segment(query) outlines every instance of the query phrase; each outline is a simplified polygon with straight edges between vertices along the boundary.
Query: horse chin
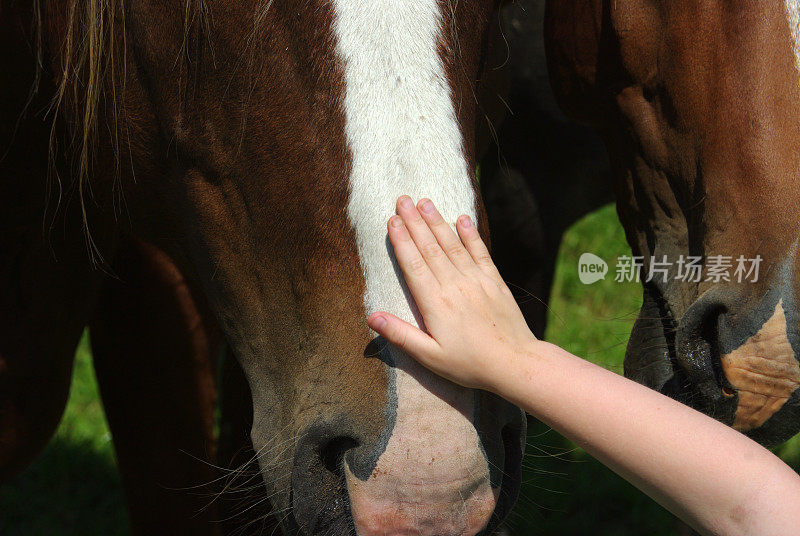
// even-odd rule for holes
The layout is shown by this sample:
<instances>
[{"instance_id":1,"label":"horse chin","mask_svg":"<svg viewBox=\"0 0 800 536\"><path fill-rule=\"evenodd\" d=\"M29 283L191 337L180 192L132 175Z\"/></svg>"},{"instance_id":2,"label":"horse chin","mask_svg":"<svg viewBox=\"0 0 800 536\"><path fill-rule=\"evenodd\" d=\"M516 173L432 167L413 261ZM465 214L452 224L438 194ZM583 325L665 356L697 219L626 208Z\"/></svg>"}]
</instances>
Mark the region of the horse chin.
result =
<instances>
[{"instance_id":1,"label":"horse chin","mask_svg":"<svg viewBox=\"0 0 800 536\"><path fill-rule=\"evenodd\" d=\"M451 482L429 483L416 482L403 475L380 475L362 481L347 470L347 479L355 526L358 534L366 536L416 534L433 536L458 535L475 535L482 531L488 524L497 505L500 488L491 488L488 478L483 477L459 478Z\"/></svg>"},{"instance_id":2,"label":"horse chin","mask_svg":"<svg viewBox=\"0 0 800 536\"><path fill-rule=\"evenodd\" d=\"M464 486L462 482L427 486L423 489L410 483L407 490L420 502L398 501L396 495L404 485L398 483L382 497L377 498L357 491L349 493L347 480L360 481L345 469L350 478L342 481L341 486L317 491L313 499L304 496L292 487L287 501L276 501L273 507L276 512L282 512L278 517L282 532L287 535L305 536L324 535L386 535L415 534L436 536L457 535L472 535L488 533L496 524L493 515L502 489L489 487L488 481L476 482L471 497L465 500L460 499ZM309 509L310 505L317 505L316 510ZM320 492L326 496L319 497Z\"/></svg>"}]
</instances>

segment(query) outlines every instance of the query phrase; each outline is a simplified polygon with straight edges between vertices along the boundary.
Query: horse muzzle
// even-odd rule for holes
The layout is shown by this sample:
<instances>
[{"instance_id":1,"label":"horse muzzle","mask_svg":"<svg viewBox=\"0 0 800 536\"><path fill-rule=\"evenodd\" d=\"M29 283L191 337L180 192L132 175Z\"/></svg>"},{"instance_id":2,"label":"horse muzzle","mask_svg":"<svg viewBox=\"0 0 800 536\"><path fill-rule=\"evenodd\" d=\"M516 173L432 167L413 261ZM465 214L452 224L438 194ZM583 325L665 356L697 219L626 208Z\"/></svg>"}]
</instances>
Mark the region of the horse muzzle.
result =
<instances>
[{"instance_id":1,"label":"horse muzzle","mask_svg":"<svg viewBox=\"0 0 800 536\"><path fill-rule=\"evenodd\" d=\"M515 501L519 486L519 471L525 427L521 412L511 409L503 421L488 423L486 429L478 433L471 421L462 421L463 429L450 429L447 434L435 426L438 415L419 414L413 421L399 420L388 437L372 437L364 434L353 420L343 415L318 421L303 432L296 446L291 479L290 514L282 522L285 533L328 534L388 535L414 534L436 536L474 535L492 528L503 518ZM504 413L492 404L486 411Z\"/></svg>"},{"instance_id":2,"label":"horse muzzle","mask_svg":"<svg viewBox=\"0 0 800 536\"><path fill-rule=\"evenodd\" d=\"M692 303L677 322L673 319L662 297L646 292L644 304L630 341L626 358L626 376L660 391L733 427L765 445L773 445L784 441L800 431L800 366L796 349L799 348L797 310L787 277L769 284L767 293L757 299L732 286L713 286Z\"/></svg>"}]
</instances>

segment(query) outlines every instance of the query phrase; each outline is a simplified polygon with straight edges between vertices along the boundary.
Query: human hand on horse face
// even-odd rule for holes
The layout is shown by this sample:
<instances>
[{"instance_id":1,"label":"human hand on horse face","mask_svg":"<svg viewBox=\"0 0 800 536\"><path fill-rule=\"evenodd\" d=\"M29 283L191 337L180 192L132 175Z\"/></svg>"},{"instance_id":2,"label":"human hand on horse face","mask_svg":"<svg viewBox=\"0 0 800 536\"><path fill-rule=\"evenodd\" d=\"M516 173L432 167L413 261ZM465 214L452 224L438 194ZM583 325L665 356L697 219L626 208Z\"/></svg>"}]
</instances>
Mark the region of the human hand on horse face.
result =
<instances>
[{"instance_id":1,"label":"human hand on horse face","mask_svg":"<svg viewBox=\"0 0 800 536\"><path fill-rule=\"evenodd\" d=\"M438 374L467 387L496 391L502 377L514 371L513 361L524 355L536 339L529 329L515 300L492 261L486 246L468 215L458 217L456 234L429 199L421 199L416 207L407 195L397 200L397 214L388 221L388 235L409 288L415 299L428 333L386 312L376 312L369 317L368 324L372 329Z\"/></svg>"},{"instance_id":2,"label":"human hand on horse face","mask_svg":"<svg viewBox=\"0 0 800 536\"><path fill-rule=\"evenodd\" d=\"M556 346L536 339L527 326L511 293L502 280L474 226L465 215L457 220L458 237L428 199L422 199L417 209L406 195L398 199L397 215L389 220L389 237L403 273L423 317L427 333L385 312L375 312L367 321L373 329L438 374L465 386L489 390L516 404L579 445L703 534L796 534L800 516L800 477L789 467L763 447L729 427L662 394L577 357Z\"/></svg>"}]
</instances>

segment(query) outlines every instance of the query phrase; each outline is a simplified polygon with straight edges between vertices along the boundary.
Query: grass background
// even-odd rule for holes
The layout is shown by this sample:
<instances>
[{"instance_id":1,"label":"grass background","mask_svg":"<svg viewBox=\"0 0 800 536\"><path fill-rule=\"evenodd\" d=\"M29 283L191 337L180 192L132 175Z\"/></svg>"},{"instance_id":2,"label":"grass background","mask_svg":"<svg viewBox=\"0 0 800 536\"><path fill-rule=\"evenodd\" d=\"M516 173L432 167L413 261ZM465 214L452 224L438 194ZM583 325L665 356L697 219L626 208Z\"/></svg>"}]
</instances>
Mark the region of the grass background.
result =
<instances>
[{"instance_id":1,"label":"grass background","mask_svg":"<svg viewBox=\"0 0 800 536\"><path fill-rule=\"evenodd\" d=\"M19 477L0 489L0 536L107 536L128 534L125 508L109 433L103 413L92 368L88 339L85 335L77 350L73 384L65 415L52 441L35 463ZM532 420L524 466L524 482L519 501L508 522L511 533L522 535L593 535L600 536L649 535L677 536L681 531L672 516L563 437ZM614 283L613 268L617 256L630 253L612 204L591 214L573 226L565 236L560 251L548 320L547 339L574 353L621 374L622 361L628 336L642 299L638 283ZM611 273L603 280L586 287L577 278L577 261L582 252L593 252L608 261ZM800 435L775 450L796 469L800 466Z\"/></svg>"}]
</instances>

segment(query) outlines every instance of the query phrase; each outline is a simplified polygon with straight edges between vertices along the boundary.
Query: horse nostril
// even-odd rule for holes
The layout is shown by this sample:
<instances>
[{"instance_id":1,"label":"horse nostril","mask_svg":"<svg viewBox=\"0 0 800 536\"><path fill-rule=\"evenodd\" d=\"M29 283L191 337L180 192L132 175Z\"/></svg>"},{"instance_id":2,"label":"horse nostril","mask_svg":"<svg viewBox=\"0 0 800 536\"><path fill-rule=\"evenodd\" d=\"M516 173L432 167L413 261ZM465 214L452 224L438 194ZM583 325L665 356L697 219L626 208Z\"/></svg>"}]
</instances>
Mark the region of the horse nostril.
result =
<instances>
[{"instance_id":1,"label":"horse nostril","mask_svg":"<svg viewBox=\"0 0 800 536\"><path fill-rule=\"evenodd\" d=\"M349 501L344 469L344 457L347 452L360 446L361 442L351 435L349 423L343 419L329 419L313 425L303 432L296 447L292 471L291 496L293 517L304 529L303 534L315 534L327 531L338 534L347 534L352 524Z\"/></svg>"},{"instance_id":2,"label":"horse nostril","mask_svg":"<svg viewBox=\"0 0 800 536\"><path fill-rule=\"evenodd\" d=\"M720 317L724 312L724 308L701 298L691 306L679 323L676 339L676 357L693 383L714 383L721 389L720 374L720 359L718 343L718 325Z\"/></svg>"},{"instance_id":3,"label":"horse nostril","mask_svg":"<svg viewBox=\"0 0 800 536\"><path fill-rule=\"evenodd\" d=\"M676 378L680 376L684 382L676 396L679 400L724 422L729 423L733 421L738 393L725 374L722 361L723 332L729 321L729 314L731 310L731 298L721 290L712 289L696 300L687 310L679 321L675 341L675 359L681 374L676 374Z\"/></svg>"},{"instance_id":4,"label":"horse nostril","mask_svg":"<svg viewBox=\"0 0 800 536\"><path fill-rule=\"evenodd\" d=\"M321 446L319 453L320 459L324 467L330 472L339 476L344 476L343 462L345 453L350 450L359 446L359 442L353 438L345 436L337 436Z\"/></svg>"}]
</instances>

